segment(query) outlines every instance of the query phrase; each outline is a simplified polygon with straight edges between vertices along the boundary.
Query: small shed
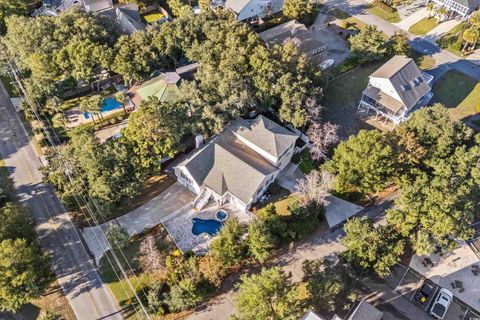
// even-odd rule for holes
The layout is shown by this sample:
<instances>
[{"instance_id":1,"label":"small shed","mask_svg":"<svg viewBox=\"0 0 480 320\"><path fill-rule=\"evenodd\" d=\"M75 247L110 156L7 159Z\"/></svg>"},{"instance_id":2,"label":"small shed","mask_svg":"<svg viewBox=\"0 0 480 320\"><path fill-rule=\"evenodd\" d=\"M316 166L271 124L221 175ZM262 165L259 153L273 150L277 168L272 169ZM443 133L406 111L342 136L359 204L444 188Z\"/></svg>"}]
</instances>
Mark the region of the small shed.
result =
<instances>
[{"instance_id":1,"label":"small shed","mask_svg":"<svg viewBox=\"0 0 480 320\"><path fill-rule=\"evenodd\" d=\"M326 199L325 211L325 215L328 225L331 230L335 229L341 226L348 219L353 217L357 215L364 210L364 207L344 200L330 194Z\"/></svg>"}]
</instances>

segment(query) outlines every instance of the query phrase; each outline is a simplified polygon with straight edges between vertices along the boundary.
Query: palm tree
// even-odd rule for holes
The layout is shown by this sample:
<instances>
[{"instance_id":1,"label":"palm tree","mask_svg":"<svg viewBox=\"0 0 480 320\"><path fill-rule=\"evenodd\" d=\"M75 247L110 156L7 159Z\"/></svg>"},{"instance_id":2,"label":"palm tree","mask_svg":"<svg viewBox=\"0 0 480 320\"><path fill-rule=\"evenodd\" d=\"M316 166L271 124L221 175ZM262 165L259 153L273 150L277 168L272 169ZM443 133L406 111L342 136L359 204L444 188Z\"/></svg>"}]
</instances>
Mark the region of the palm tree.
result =
<instances>
[{"instance_id":1,"label":"palm tree","mask_svg":"<svg viewBox=\"0 0 480 320\"><path fill-rule=\"evenodd\" d=\"M94 124L96 124L94 116L96 114L99 119L100 123L103 125L101 113L101 109L103 105L103 101L104 99L102 96L98 95L92 95L94 96L87 97L82 100L79 105L79 108L81 112L88 112L91 114L92 118Z\"/></svg>"},{"instance_id":2,"label":"palm tree","mask_svg":"<svg viewBox=\"0 0 480 320\"><path fill-rule=\"evenodd\" d=\"M96 113L99 118L102 125L103 127L103 118L101 109L102 109L104 102L104 98L100 95L94 95L89 98L89 99L92 112Z\"/></svg>"},{"instance_id":3,"label":"palm tree","mask_svg":"<svg viewBox=\"0 0 480 320\"><path fill-rule=\"evenodd\" d=\"M480 28L480 10L475 12L474 12L469 19L469 22L473 27Z\"/></svg>"},{"instance_id":4,"label":"palm tree","mask_svg":"<svg viewBox=\"0 0 480 320\"><path fill-rule=\"evenodd\" d=\"M87 112L91 114L93 123L96 124L95 119L92 112L91 113L89 98L85 98L81 100L79 106L79 110L84 113Z\"/></svg>"},{"instance_id":5,"label":"palm tree","mask_svg":"<svg viewBox=\"0 0 480 320\"><path fill-rule=\"evenodd\" d=\"M448 10L447 8L442 6L442 7L437 10L437 14L441 17L439 20L439 22L445 20L447 15L448 15Z\"/></svg>"},{"instance_id":6,"label":"palm tree","mask_svg":"<svg viewBox=\"0 0 480 320\"><path fill-rule=\"evenodd\" d=\"M114 96L116 100L122 105L125 115L127 115L126 107L125 106L126 102L128 99L127 95L123 92L120 91L116 93L115 94Z\"/></svg>"},{"instance_id":7,"label":"palm tree","mask_svg":"<svg viewBox=\"0 0 480 320\"><path fill-rule=\"evenodd\" d=\"M431 2L429 2L426 7L427 7L429 15L429 18L432 14L432 12L435 7L435 3Z\"/></svg>"},{"instance_id":8,"label":"palm tree","mask_svg":"<svg viewBox=\"0 0 480 320\"><path fill-rule=\"evenodd\" d=\"M464 54L469 44L473 44L475 46L479 36L479 31L473 27L471 27L463 32L462 37L465 42L465 44L462 50L462 51Z\"/></svg>"}]
</instances>

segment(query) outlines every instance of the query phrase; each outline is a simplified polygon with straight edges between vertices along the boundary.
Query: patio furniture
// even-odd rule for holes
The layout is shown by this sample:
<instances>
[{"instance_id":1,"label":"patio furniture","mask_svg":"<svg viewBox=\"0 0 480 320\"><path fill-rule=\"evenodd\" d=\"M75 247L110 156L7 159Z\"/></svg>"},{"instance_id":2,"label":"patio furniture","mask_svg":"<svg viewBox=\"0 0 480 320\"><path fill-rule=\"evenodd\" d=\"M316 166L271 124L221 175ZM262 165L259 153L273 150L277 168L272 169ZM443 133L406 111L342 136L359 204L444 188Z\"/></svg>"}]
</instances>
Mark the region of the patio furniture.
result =
<instances>
[{"instance_id":1,"label":"patio furniture","mask_svg":"<svg viewBox=\"0 0 480 320\"><path fill-rule=\"evenodd\" d=\"M451 282L451 285L452 289L455 289L456 287L454 282Z\"/></svg>"},{"instance_id":2,"label":"patio furniture","mask_svg":"<svg viewBox=\"0 0 480 320\"><path fill-rule=\"evenodd\" d=\"M455 280L454 283L455 281L455 286L458 288L463 288L463 283L461 281Z\"/></svg>"}]
</instances>

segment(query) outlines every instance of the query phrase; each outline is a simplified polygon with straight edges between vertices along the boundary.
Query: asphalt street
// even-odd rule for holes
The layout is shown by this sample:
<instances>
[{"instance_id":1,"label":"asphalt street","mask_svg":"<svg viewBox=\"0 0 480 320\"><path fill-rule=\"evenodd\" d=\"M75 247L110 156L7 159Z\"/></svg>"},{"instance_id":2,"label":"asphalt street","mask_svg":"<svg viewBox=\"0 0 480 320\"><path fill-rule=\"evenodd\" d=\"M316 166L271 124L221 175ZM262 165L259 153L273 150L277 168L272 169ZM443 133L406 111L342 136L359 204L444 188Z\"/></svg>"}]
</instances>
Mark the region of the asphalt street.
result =
<instances>
[{"instance_id":1,"label":"asphalt street","mask_svg":"<svg viewBox=\"0 0 480 320\"><path fill-rule=\"evenodd\" d=\"M103 283L95 266L82 243L80 233L71 221L64 207L50 186L43 184L40 169L42 164L31 144L21 121L11 104L3 85L0 81L0 154L13 178L21 201L28 207L35 221L37 234L44 251L48 253L51 266L78 320L103 319L123 319L118 304L107 286Z\"/></svg>"}]
</instances>

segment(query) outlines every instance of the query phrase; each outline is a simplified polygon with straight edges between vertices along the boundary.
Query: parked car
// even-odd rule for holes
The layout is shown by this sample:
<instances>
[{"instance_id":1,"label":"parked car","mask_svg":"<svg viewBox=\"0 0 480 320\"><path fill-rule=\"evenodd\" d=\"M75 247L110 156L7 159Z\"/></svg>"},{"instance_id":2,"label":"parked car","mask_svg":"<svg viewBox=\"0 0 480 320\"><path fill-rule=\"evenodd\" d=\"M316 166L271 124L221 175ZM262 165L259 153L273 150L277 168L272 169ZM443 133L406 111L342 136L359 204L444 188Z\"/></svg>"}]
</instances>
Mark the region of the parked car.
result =
<instances>
[{"instance_id":1,"label":"parked car","mask_svg":"<svg viewBox=\"0 0 480 320\"><path fill-rule=\"evenodd\" d=\"M428 300L431 296L433 294L434 288L433 286L427 283L423 283L423 284L415 296L415 300L421 304L424 305L426 304Z\"/></svg>"},{"instance_id":2,"label":"parked car","mask_svg":"<svg viewBox=\"0 0 480 320\"><path fill-rule=\"evenodd\" d=\"M430 315L439 320L443 320L444 317L453 299L453 294L448 290L444 288L442 288L439 292L430 310Z\"/></svg>"}]
</instances>

